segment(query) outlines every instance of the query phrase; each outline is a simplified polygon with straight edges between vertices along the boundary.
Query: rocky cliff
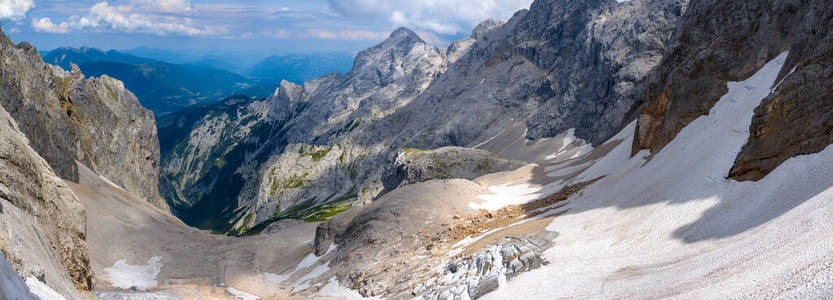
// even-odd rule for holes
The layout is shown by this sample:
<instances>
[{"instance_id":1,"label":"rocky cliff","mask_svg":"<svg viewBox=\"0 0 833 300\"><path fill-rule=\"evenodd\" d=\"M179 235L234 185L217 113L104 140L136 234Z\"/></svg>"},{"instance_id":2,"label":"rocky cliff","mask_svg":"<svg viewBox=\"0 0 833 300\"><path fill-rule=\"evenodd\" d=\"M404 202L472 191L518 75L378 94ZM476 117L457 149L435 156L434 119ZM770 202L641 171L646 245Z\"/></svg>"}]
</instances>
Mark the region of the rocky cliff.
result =
<instances>
[{"instance_id":1,"label":"rocky cliff","mask_svg":"<svg viewBox=\"0 0 833 300\"><path fill-rule=\"evenodd\" d=\"M30 144L62 178L77 181L76 159L99 174L159 207L166 208L166 203L158 194L159 147L153 114L141 106L135 96L124 88L123 83L107 76L86 79L76 67L70 73L44 63L34 47L25 42L15 45L0 31L0 103L19 124L22 132L29 138Z\"/></svg>"},{"instance_id":2,"label":"rocky cliff","mask_svg":"<svg viewBox=\"0 0 833 300\"><path fill-rule=\"evenodd\" d=\"M18 124L4 109L0 106L0 229L0 254L8 259L15 271L23 278L31 277L43 282L60 293L74 299L81 299L78 291L91 292L95 281L90 267L85 238L86 222L84 215L84 208L70 189L52 170L45 160L32 149Z\"/></svg>"},{"instance_id":3,"label":"rocky cliff","mask_svg":"<svg viewBox=\"0 0 833 300\"><path fill-rule=\"evenodd\" d=\"M530 139L549 138L574 127L576 136L595 143L606 140L621 128L635 102L633 90L660 60L687 1L651 0L647 1L535 1L529 10L520 11L505 24L487 22L476 28L472 36L477 38L465 55L459 58L414 101L380 124L377 130L369 131L368 140L378 140L378 131L386 132L383 136L394 136L393 144L424 148L433 148L449 145L474 145L500 133L516 122L525 122L527 130L525 136Z\"/></svg>"},{"instance_id":4,"label":"rocky cliff","mask_svg":"<svg viewBox=\"0 0 833 300\"><path fill-rule=\"evenodd\" d=\"M529 10L520 11L510 21L487 20L474 29L471 36L444 49L429 45L412 31L401 27L385 41L358 54L351 72L323 76L299 85L284 82L274 95L263 100L255 117L247 119L243 114L213 110L191 125L189 137L176 140L183 153L166 154L164 163L167 176L174 178L176 189L194 194L186 201L190 207L184 218L189 224L220 229L251 229L260 223L285 217L306 217L323 214L316 207L333 206L343 208L341 202L369 201L381 195L383 170L394 164L400 148L433 149L446 146L470 146L521 126L526 139L553 137L573 128L577 137L602 142L621 128L636 104L633 90L659 61L686 2L677 0L616 1L536 1ZM233 119L250 121L255 127L238 131L227 121ZM223 174L207 172L205 168L226 169ZM203 160L197 153L220 153ZM215 143L217 134L236 138L221 138ZM222 134L220 127L235 131Z\"/></svg>"},{"instance_id":5,"label":"rocky cliff","mask_svg":"<svg viewBox=\"0 0 833 300\"><path fill-rule=\"evenodd\" d=\"M347 200L372 199L374 195L359 197L364 192L381 190L379 171L395 152L382 145L360 145L352 141L353 132L359 132L369 123L387 116L419 95L447 65L445 50L427 44L412 31L403 28L393 32L385 41L358 54L352 70L344 74L331 74L311 80L302 85L283 82L275 94L263 100L235 107L236 111L228 111L216 107L208 110L192 124L183 126L190 131L188 138L179 138L171 148L180 150L165 153L164 170L180 191L187 190L192 196L185 195L190 206L179 215L192 225L224 229L234 225L238 229L250 229L254 224L288 215L296 217L316 212L307 209L326 204L336 205ZM211 154L208 161L198 153ZM244 121L248 126L233 125ZM197 166L189 170L182 166Z\"/></svg>"},{"instance_id":6,"label":"rocky cliff","mask_svg":"<svg viewBox=\"0 0 833 300\"><path fill-rule=\"evenodd\" d=\"M701 115L705 115L727 90L726 82L745 79L778 54L789 50L790 55L773 91L755 111L748 142L739 154L729 176L741 180L760 179L788 158L798 155L817 152L833 142L833 121L829 115L833 84L830 60L833 35L830 29L833 5L832 1L775 1L731 2L702 0L691 2L669 49L641 92L644 108L639 116L633 150L648 149L655 152L664 147L686 125Z\"/></svg>"}]
</instances>

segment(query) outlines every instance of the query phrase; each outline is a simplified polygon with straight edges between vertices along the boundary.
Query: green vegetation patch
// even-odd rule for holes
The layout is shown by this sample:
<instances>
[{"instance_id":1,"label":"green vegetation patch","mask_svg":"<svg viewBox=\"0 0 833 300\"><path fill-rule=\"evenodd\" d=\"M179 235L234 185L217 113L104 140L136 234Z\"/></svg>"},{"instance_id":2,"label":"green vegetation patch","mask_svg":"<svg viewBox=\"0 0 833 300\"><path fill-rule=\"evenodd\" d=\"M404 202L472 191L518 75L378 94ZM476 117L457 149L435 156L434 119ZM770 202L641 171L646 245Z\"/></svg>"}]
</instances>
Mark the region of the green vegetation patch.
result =
<instances>
[{"instance_id":1,"label":"green vegetation patch","mask_svg":"<svg viewBox=\"0 0 833 300\"><path fill-rule=\"evenodd\" d=\"M305 179L308 177L308 173L304 173L300 175L298 174L292 174L287 178L283 180L277 180L272 177L271 184L270 193L273 195L279 192L289 189L297 188L301 187L310 180Z\"/></svg>"},{"instance_id":2,"label":"green vegetation patch","mask_svg":"<svg viewBox=\"0 0 833 300\"><path fill-rule=\"evenodd\" d=\"M347 210L352 206L352 202L346 202L342 203L325 204L321 206L312 212L304 216L304 221L309 223L326 221L326 220Z\"/></svg>"},{"instance_id":3,"label":"green vegetation patch","mask_svg":"<svg viewBox=\"0 0 833 300\"><path fill-rule=\"evenodd\" d=\"M308 153L301 153L301 157L311 157L311 159L315 162L317 162L324 158L332 149L332 145L326 149Z\"/></svg>"},{"instance_id":4,"label":"green vegetation patch","mask_svg":"<svg viewBox=\"0 0 833 300\"><path fill-rule=\"evenodd\" d=\"M411 156L429 151L430 150L415 148L402 148L403 154Z\"/></svg>"},{"instance_id":5,"label":"green vegetation patch","mask_svg":"<svg viewBox=\"0 0 833 300\"><path fill-rule=\"evenodd\" d=\"M214 160L214 166L221 169L226 166L227 162L221 157Z\"/></svg>"},{"instance_id":6,"label":"green vegetation patch","mask_svg":"<svg viewBox=\"0 0 833 300\"><path fill-rule=\"evenodd\" d=\"M254 212L250 212L250 213L246 215L241 226L237 229L238 235L245 234L248 230L249 232L249 223L253 220L254 216Z\"/></svg>"}]
</instances>

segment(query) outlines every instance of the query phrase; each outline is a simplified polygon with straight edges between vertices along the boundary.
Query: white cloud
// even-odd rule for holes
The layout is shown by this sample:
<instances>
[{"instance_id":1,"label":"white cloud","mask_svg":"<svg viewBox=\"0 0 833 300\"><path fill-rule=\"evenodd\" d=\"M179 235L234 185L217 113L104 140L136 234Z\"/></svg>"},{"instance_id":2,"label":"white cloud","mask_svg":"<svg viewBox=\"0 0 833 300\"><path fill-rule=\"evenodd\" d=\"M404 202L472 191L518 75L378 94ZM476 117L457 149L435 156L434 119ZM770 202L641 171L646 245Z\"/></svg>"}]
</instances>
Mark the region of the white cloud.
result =
<instances>
[{"instance_id":1,"label":"white cloud","mask_svg":"<svg viewBox=\"0 0 833 300\"><path fill-rule=\"evenodd\" d=\"M153 11L173 13L183 13L188 12L193 10L190 3L190 0L130 0L131 4L149 11Z\"/></svg>"},{"instance_id":2,"label":"white cloud","mask_svg":"<svg viewBox=\"0 0 833 300\"><path fill-rule=\"evenodd\" d=\"M313 29L307 30L306 36L321 39L357 40L376 40L385 38L391 33L387 31L354 30L333 30Z\"/></svg>"},{"instance_id":3,"label":"white cloud","mask_svg":"<svg viewBox=\"0 0 833 300\"><path fill-rule=\"evenodd\" d=\"M390 31L355 30L348 29L342 30L336 30L313 28L315 29L308 29L305 31L291 31L284 29L273 29L275 30L265 29L260 31L260 35L266 37L276 39L300 39L309 38L327 40L380 40L386 38L390 33Z\"/></svg>"},{"instance_id":4,"label":"white cloud","mask_svg":"<svg viewBox=\"0 0 833 300\"><path fill-rule=\"evenodd\" d=\"M35 6L34 2L31 0L0 0L0 19L5 19L18 20L22 19L26 17L26 13Z\"/></svg>"},{"instance_id":5,"label":"white cloud","mask_svg":"<svg viewBox=\"0 0 833 300\"><path fill-rule=\"evenodd\" d=\"M190 18L179 16L160 15L148 11L166 12L164 13L177 12L183 13L191 11L190 2L186 0L134 0L128 5L111 5L105 1L93 5L85 16L74 15L69 18L68 22L62 22L58 24L52 23L49 18L42 18L32 21L32 27L37 31L56 33L67 33L73 30L93 29L143 33L161 35L205 36L220 35L229 32L225 27L217 26L197 26Z\"/></svg>"},{"instance_id":6,"label":"white cloud","mask_svg":"<svg viewBox=\"0 0 833 300\"><path fill-rule=\"evenodd\" d=\"M69 24L65 22L58 24L52 23L50 18L46 17L44 18L36 19L32 20L31 26L37 31L41 32L56 33L67 33L70 31Z\"/></svg>"},{"instance_id":7,"label":"white cloud","mask_svg":"<svg viewBox=\"0 0 833 300\"><path fill-rule=\"evenodd\" d=\"M423 1L403 0L328 0L331 7L345 16L354 17L373 17L394 26L403 26L430 31L443 35L454 35L467 32L478 23L489 18L496 18L507 19L519 10L529 7L533 0L427 0Z\"/></svg>"}]
</instances>

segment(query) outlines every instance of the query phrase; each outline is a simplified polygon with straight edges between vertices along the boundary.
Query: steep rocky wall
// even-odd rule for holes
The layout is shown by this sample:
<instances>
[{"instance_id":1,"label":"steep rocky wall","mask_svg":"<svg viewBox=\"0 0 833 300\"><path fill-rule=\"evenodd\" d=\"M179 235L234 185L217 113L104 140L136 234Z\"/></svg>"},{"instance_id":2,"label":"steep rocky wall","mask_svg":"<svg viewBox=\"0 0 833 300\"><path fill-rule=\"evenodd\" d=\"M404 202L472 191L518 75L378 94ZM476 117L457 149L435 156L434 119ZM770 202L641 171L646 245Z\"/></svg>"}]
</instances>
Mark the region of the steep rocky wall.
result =
<instances>
[{"instance_id":1,"label":"steep rocky wall","mask_svg":"<svg viewBox=\"0 0 833 300\"><path fill-rule=\"evenodd\" d=\"M74 194L61 179L56 176L45 160L29 147L28 141L19 128L17 122L0 106L0 229L0 253L9 260L15 271L23 277L34 277L71 299L80 299L79 291L92 291L95 281L90 267L85 236L86 221L84 215L84 209Z\"/></svg>"},{"instance_id":2,"label":"steep rocky wall","mask_svg":"<svg viewBox=\"0 0 833 300\"><path fill-rule=\"evenodd\" d=\"M179 191L197 192L186 200L191 206L179 216L191 225L226 230L233 225L238 229L251 229L254 220L258 222L286 214L307 213L302 207L343 202L339 199L365 199L361 191L376 191L377 179L390 151L384 145L358 145L352 141L354 133L363 132L367 124L384 117L411 101L423 91L437 75L448 66L444 50L427 44L413 31L402 28L395 31L384 41L359 53L352 70L345 74L331 74L310 80L301 86L284 81L275 94L263 100L253 114L230 113L221 109L212 110L190 128L191 134L175 146L186 151L166 155L164 169ZM283 193L272 193L271 188L273 180L284 181L304 175L304 168L309 168L303 191L297 187ZM297 147L287 150L287 145L302 145L315 152L336 148L331 154L314 161L297 153ZM283 167L273 175L275 167L287 162L300 164L297 172ZM235 122L249 122L254 126L225 126ZM209 156L211 162L223 159L221 165L200 161Z\"/></svg>"},{"instance_id":3,"label":"steep rocky wall","mask_svg":"<svg viewBox=\"0 0 833 300\"><path fill-rule=\"evenodd\" d=\"M264 100L266 112L259 129L229 134L243 136L233 151L222 141L200 151L218 153L211 161L224 157L223 172L203 172L207 167L217 169L218 165L206 162L199 166L200 155L185 157L199 151L188 150L177 158L165 160L165 171L174 171L175 189L198 193L185 202L194 205L185 220L193 225L229 227L229 217L236 228L250 229L254 224L292 211L282 210L326 203L325 199L340 199L361 190L376 190L375 182L400 147L431 149L447 146L469 146L485 140L519 124L526 124L528 138L549 138L574 127L577 136L594 141L603 141L620 129L634 105L633 89L659 61L685 4L685 0L595 1L564 1L538 0L529 9L519 12L509 21L487 20L474 29L471 36L444 49L429 45L414 32L404 28L397 29L384 41L359 53L350 72L343 74L330 74L308 81L302 86L286 83L272 96ZM381 161L354 160L348 156L345 164L330 156L311 166L287 152L286 145L302 144L323 149L371 149L369 156ZM304 174L303 166L322 170L307 173L305 185L292 189L307 189L272 195L270 181L286 181ZM222 113L209 116L193 125L191 135L207 131ZM182 149L198 149L199 140L183 140ZM276 165L300 162L293 172L283 166L272 175ZM367 175L344 181L345 175L356 171Z\"/></svg>"},{"instance_id":4,"label":"steep rocky wall","mask_svg":"<svg viewBox=\"0 0 833 300\"><path fill-rule=\"evenodd\" d=\"M686 125L701 115L705 115L727 90L725 82L743 80L781 52L790 51L788 62L781 72L777 89L756 109L749 142L745 145L730 173L730 177L741 180L760 179L786 159L795 155L817 152L832 142L831 131L833 124L829 112L831 108L831 33L831 1L798 1L792 0L747 2L696 0L690 3L670 48L641 91L644 108L639 116L633 151L648 149L655 152L663 148Z\"/></svg>"},{"instance_id":5,"label":"steep rocky wall","mask_svg":"<svg viewBox=\"0 0 833 300\"><path fill-rule=\"evenodd\" d=\"M633 89L659 61L687 1L649 0L620 2L612 1L566 1L538 0L528 10L520 11L505 24L490 31L474 33L479 39L417 98L368 132L367 141L377 141L381 137L394 136L392 144L422 148L434 148L451 145L463 146L476 144L500 133L517 122L525 122L528 129L525 136L532 139L551 137L574 127L577 137L597 143L605 140L617 132L634 104Z\"/></svg>"},{"instance_id":6,"label":"steep rocky wall","mask_svg":"<svg viewBox=\"0 0 833 300\"><path fill-rule=\"evenodd\" d=\"M97 173L161 208L167 208L165 201L160 197L158 191L159 147L154 117L152 113L141 106L135 96L124 88L123 83L107 76L86 79L77 68L67 72L44 63L34 47L25 42L15 45L0 30L0 104L15 118L34 149L48 162L59 176L77 182L77 170L75 160L80 161Z\"/></svg>"},{"instance_id":7,"label":"steep rocky wall","mask_svg":"<svg viewBox=\"0 0 833 300\"><path fill-rule=\"evenodd\" d=\"M797 155L815 153L822 150L833 142L833 28L833 1L814 1L805 13L801 15L803 22L799 36L806 38L794 41L795 46L791 48L789 60L782 75L782 80L773 94L767 97L756 110L750 128L750 138L738 156L736 162L729 175L738 180L755 180L760 179L786 160Z\"/></svg>"}]
</instances>

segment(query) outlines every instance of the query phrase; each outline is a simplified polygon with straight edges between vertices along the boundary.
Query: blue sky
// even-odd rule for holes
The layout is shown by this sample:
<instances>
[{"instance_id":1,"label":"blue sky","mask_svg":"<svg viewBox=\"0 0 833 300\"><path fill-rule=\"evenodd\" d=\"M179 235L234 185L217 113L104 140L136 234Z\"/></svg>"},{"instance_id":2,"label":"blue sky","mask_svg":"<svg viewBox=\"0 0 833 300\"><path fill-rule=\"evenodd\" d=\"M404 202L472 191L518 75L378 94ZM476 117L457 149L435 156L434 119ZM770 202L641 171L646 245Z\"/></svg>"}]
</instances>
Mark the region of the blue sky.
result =
<instances>
[{"instance_id":1,"label":"blue sky","mask_svg":"<svg viewBox=\"0 0 833 300\"><path fill-rule=\"evenodd\" d=\"M0 21L5 32L16 41L28 41L41 49L51 49L61 46L89 46L107 49L130 49L141 46L175 50L199 50L256 51L277 53L357 51L381 41L396 27L405 26L414 30L430 43L444 45L468 35L471 29L480 21L490 17L507 19L519 9L528 8L533 0L275 0L271 1L209 0L0 0Z\"/></svg>"}]
</instances>

